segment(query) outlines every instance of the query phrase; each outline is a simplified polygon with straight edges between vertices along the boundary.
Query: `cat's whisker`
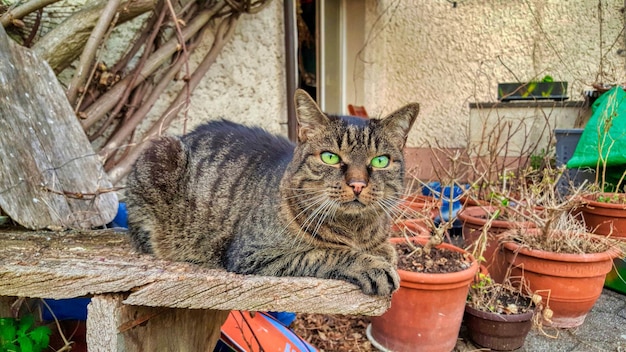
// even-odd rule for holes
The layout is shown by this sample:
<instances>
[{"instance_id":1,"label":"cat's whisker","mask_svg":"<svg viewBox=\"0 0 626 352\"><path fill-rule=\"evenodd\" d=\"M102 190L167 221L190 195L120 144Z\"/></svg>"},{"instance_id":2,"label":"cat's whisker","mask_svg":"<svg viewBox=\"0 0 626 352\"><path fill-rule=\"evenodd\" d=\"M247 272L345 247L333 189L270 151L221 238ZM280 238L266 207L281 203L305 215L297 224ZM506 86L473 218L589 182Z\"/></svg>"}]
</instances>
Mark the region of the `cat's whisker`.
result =
<instances>
[{"instance_id":1,"label":"cat's whisker","mask_svg":"<svg viewBox=\"0 0 626 352\"><path fill-rule=\"evenodd\" d=\"M332 209L334 211L332 212L331 219L335 220L336 218L336 214L339 208L340 207L336 204L335 203Z\"/></svg>"},{"instance_id":2,"label":"cat's whisker","mask_svg":"<svg viewBox=\"0 0 626 352\"><path fill-rule=\"evenodd\" d=\"M295 195L301 194L316 193L320 193L325 192L325 191L324 187L318 187L294 188L290 188L286 187L282 190L286 190Z\"/></svg>"},{"instance_id":3,"label":"cat's whisker","mask_svg":"<svg viewBox=\"0 0 626 352\"><path fill-rule=\"evenodd\" d=\"M381 207L387 214L390 218L392 220L396 219L402 216L407 214L407 210L411 211L410 209L403 207L399 204L397 200L391 199L381 199L379 203Z\"/></svg>"},{"instance_id":4,"label":"cat's whisker","mask_svg":"<svg viewBox=\"0 0 626 352\"><path fill-rule=\"evenodd\" d=\"M318 207L299 225L300 229L298 233L294 236L294 241L300 240L300 242L303 238L301 234L303 230L302 227L308 222L312 221L311 218L315 216L316 213L323 204L329 201L325 194L321 194L315 197L308 198L299 203L299 205L304 205L304 208L297 214L285 225L281 231L281 235L287 231L288 227L309 210L315 207ZM296 245L295 241L292 246Z\"/></svg>"},{"instance_id":5,"label":"cat's whisker","mask_svg":"<svg viewBox=\"0 0 626 352\"><path fill-rule=\"evenodd\" d=\"M299 240L303 239L302 233L308 233L315 237L322 225L324 225L332 209L334 217L337 207L338 209L336 202L328 198L318 206L302 223L299 231L296 236ZM312 231L309 230L314 223L315 225Z\"/></svg>"},{"instance_id":6,"label":"cat's whisker","mask_svg":"<svg viewBox=\"0 0 626 352\"><path fill-rule=\"evenodd\" d=\"M323 225L327 218L330 213L331 209L336 208L336 207L332 206L336 203L328 199L328 201L323 204L323 209L320 211L321 215L318 220L317 224L313 231L314 234L317 234L321 226Z\"/></svg>"},{"instance_id":7,"label":"cat's whisker","mask_svg":"<svg viewBox=\"0 0 626 352\"><path fill-rule=\"evenodd\" d=\"M396 203L394 207L393 207L395 211L395 218L403 217L408 218L412 218L419 217L421 216L420 212L410 208L406 206L402 206L402 204L405 200L403 196L399 197L393 197L389 199L394 199L395 203Z\"/></svg>"},{"instance_id":8,"label":"cat's whisker","mask_svg":"<svg viewBox=\"0 0 626 352\"><path fill-rule=\"evenodd\" d=\"M385 213L390 220L396 219L395 218L395 214L396 210L394 209L394 205L389 203L390 201L386 199L380 199L380 200L376 202L376 203L381 210Z\"/></svg>"},{"instance_id":9,"label":"cat's whisker","mask_svg":"<svg viewBox=\"0 0 626 352\"><path fill-rule=\"evenodd\" d=\"M279 234L283 234L292 223L296 221L299 217L305 213L310 209L323 202L326 198L325 194L321 194L316 197L308 198L298 203L299 206L304 206L304 208L289 221L283 228Z\"/></svg>"},{"instance_id":10,"label":"cat's whisker","mask_svg":"<svg viewBox=\"0 0 626 352\"><path fill-rule=\"evenodd\" d=\"M305 190L319 190L322 188L318 187L283 187L283 189L288 190L296 191Z\"/></svg>"},{"instance_id":11,"label":"cat's whisker","mask_svg":"<svg viewBox=\"0 0 626 352\"><path fill-rule=\"evenodd\" d=\"M315 209L307 219L303 223L301 227L305 232L309 232L308 231L310 227L319 215L318 224L322 218L324 218L323 214L325 209L331 201L332 200L326 199L322 204ZM316 230L311 233L312 236L316 236ZM303 226L306 225L306 227Z\"/></svg>"},{"instance_id":12,"label":"cat's whisker","mask_svg":"<svg viewBox=\"0 0 626 352\"><path fill-rule=\"evenodd\" d=\"M327 195L322 193L317 195L313 197L307 197L296 201L295 205L299 208L307 207L311 204L313 204L319 202L319 200L324 200L328 198L328 196Z\"/></svg>"},{"instance_id":13,"label":"cat's whisker","mask_svg":"<svg viewBox=\"0 0 626 352\"><path fill-rule=\"evenodd\" d=\"M385 199L380 199L375 202L376 207L374 207L375 210L378 214L379 209L383 211L387 216L387 217L391 219L392 218L390 213L387 208L386 201Z\"/></svg>"}]
</instances>

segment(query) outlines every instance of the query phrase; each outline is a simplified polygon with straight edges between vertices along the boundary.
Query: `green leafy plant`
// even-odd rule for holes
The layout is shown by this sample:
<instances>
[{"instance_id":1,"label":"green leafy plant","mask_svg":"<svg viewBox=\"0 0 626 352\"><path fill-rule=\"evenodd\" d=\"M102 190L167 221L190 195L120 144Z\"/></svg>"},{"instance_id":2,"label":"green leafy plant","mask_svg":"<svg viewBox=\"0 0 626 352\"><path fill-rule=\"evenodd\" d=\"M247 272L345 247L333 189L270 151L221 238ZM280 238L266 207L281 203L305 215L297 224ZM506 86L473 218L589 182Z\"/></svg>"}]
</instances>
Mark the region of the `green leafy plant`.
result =
<instances>
[{"instance_id":1,"label":"green leafy plant","mask_svg":"<svg viewBox=\"0 0 626 352\"><path fill-rule=\"evenodd\" d=\"M35 326L35 319L31 313L19 319L11 318L0 318L0 351L15 352L38 352L48 347L51 330L46 326Z\"/></svg>"},{"instance_id":2,"label":"green leafy plant","mask_svg":"<svg viewBox=\"0 0 626 352\"><path fill-rule=\"evenodd\" d=\"M538 83L554 83L554 79L549 75L545 75L540 81L536 81L536 80L531 81L527 84L526 91L522 93L522 97L527 97L531 95L536 89L538 85ZM546 97L550 97L554 88L554 85L549 85L548 90L546 91L541 91L541 96Z\"/></svg>"},{"instance_id":3,"label":"green leafy plant","mask_svg":"<svg viewBox=\"0 0 626 352\"><path fill-rule=\"evenodd\" d=\"M620 203L620 198L618 194L602 195L601 193L599 196L598 194L597 200L598 202L607 203Z\"/></svg>"}]
</instances>

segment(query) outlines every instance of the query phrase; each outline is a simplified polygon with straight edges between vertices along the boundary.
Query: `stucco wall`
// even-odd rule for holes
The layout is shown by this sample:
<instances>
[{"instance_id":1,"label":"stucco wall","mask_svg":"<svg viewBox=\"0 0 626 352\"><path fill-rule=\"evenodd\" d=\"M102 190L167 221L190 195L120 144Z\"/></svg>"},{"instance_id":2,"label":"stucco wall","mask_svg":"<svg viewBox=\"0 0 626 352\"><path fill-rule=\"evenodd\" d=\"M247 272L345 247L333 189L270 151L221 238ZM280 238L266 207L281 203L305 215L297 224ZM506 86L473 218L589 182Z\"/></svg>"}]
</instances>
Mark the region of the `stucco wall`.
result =
<instances>
[{"instance_id":1,"label":"stucco wall","mask_svg":"<svg viewBox=\"0 0 626 352\"><path fill-rule=\"evenodd\" d=\"M206 120L223 118L240 123L261 126L271 132L287 135L286 86L283 12L283 1L273 0L265 9L254 15L242 15L239 21L232 41L225 46L214 64L193 93L188 115L187 131ZM182 132L183 123L180 119L172 125L169 132L178 134ZM197 61L199 56L204 54L208 48L201 48L193 59Z\"/></svg>"},{"instance_id":2,"label":"stucco wall","mask_svg":"<svg viewBox=\"0 0 626 352\"><path fill-rule=\"evenodd\" d=\"M450 0L365 0L365 44L353 46L364 51L357 61L363 65L362 77L364 88L363 103L372 117L388 113L406 103L416 101L421 103L420 118L407 142L409 147L426 147L435 143L449 147L464 147L468 141L469 102L495 101L497 82L539 79L548 73L556 80L568 81L570 99L582 99L581 92L595 82L626 83L625 59L616 53L625 46L620 33L624 25L621 0L528 0L514 1L492 0L459 0L455 8ZM209 72L193 93L187 125L187 130L208 119L226 118L248 124L260 125L273 132L287 134L283 0L274 0L260 13L241 16L233 41L228 43ZM174 123L169 133L182 133L182 121ZM205 48L194 57L195 63L209 48ZM355 53L347 53L349 62L353 62ZM169 103L164 99L160 104L165 106Z\"/></svg>"},{"instance_id":3,"label":"stucco wall","mask_svg":"<svg viewBox=\"0 0 626 352\"><path fill-rule=\"evenodd\" d=\"M469 119L468 102L495 101L497 82L538 80L549 74L556 80L569 81L569 99L582 99L581 92L595 82L623 83L626 79L625 60L616 53L624 47L620 32L624 25L623 15L620 11L624 4L622 0L527 0L517 1L485 0L457 1L456 7L448 0L366 0L366 25L369 41L365 47L365 100L372 114L387 112L413 100L421 103L420 119L409 138L408 146L425 147L437 141L446 147L464 147L467 141L466 130Z\"/></svg>"}]
</instances>

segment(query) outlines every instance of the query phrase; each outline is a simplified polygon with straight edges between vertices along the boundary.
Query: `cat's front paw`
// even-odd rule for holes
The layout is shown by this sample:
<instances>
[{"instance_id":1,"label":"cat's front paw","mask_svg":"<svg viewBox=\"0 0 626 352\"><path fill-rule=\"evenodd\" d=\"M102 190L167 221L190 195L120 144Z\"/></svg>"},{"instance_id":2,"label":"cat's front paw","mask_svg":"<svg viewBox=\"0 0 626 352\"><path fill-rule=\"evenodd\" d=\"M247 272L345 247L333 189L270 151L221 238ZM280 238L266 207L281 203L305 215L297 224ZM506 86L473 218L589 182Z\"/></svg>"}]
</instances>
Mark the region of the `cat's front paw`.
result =
<instances>
[{"instance_id":1,"label":"cat's front paw","mask_svg":"<svg viewBox=\"0 0 626 352\"><path fill-rule=\"evenodd\" d=\"M389 262L378 257L371 257L366 260L358 268L353 267L353 280L348 280L360 287L364 294L373 295L386 296L391 294L399 288L400 279L395 266Z\"/></svg>"}]
</instances>

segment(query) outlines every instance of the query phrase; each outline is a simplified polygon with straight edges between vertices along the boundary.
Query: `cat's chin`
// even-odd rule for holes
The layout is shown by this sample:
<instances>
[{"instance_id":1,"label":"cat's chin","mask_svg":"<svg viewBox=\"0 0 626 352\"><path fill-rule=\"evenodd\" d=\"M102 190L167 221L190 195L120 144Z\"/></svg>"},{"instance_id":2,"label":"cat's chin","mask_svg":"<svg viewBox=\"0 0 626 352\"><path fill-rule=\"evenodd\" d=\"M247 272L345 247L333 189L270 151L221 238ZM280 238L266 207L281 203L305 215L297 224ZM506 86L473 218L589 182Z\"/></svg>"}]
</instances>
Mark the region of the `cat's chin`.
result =
<instances>
[{"instance_id":1,"label":"cat's chin","mask_svg":"<svg viewBox=\"0 0 626 352\"><path fill-rule=\"evenodd\" d=\"M342 203L341 206L341 211L347 215L356 215L361 214L369 208L369 206L360 201L356 199L355 200L347 202Z\"/></svg>"}]
</instances>

